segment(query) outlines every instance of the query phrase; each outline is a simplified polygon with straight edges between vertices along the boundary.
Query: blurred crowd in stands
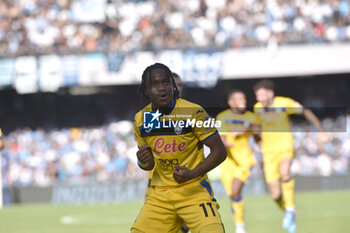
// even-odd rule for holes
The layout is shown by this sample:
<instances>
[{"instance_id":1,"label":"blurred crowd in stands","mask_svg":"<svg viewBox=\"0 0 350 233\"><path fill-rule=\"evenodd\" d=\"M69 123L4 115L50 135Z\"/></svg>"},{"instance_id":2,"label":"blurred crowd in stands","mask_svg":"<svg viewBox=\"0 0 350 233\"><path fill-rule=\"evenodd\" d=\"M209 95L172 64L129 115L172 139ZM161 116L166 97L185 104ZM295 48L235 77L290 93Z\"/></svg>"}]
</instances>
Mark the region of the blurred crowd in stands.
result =
<instances>
[{"instance_id":1,"label":"blurred crowd in stands","mask_svg":"<svg viewBox=\"0 0 350 233\"><path fill-rule=\"evenodd\" d=\"M91 128L73 128L67 129L63 128L46 132L40 129L36 130L24 129L15 131L9 134L6 138L6 148L3 152L3 166L5 177L5 183L10 186L24 186L31 185L46 186L60 181L71 182L97 181L98 182L128 179L139 179L144 177L144 172L137 167L136 158L137 145L134 139L133 126L131 122L127 121L121 121L117 123L112 123L106 126Z\"/></svg>"},{"instance_id":2,"label":"blurred crowd in stands","mask_svg":"<svg viewBox=\"0 0 350 233\"><path fill-rule=\"evenodd\" d=\"M268 0L264 1L250 0L218 0L214 1L204 0L98 0L4 0L0 2L0 54L11 56L27 54L40 54L55 53L64 54L99 51L103 52L114 51L127 52L143 50L201 48L239 48L251 46L274 46L282 44L321 43L350 41L350 0Z\"/></svg>"},{"instance_id":3,"label":"blurred crowd in stands","mask_svg":"<svg viewBox=\"0 0 350 233\"><path fill-rule=\"evenodd\" d=\"M3 175L5 186L26 186L30 185L41 186L51 185L58 182L72 183L76 182L93 181L99 182L112 181L146 179L146 173L137 167L136 156L137 147L134 137L132 122L127 121L120 121L99 127L61 129L46 131L39 129L35 130L27 129L18 130L10 133L6 138L6 149L2 152L3 162ZM293 125L295 139L295 151L296 155L292 167L292 173L298 175L318 175L327 176L337 174L349 174L350 160L350 127L337 124L341 122L346 122L343 116L341 120L324 119L322 123L332 125L335 132L330 133L332 137L331 143L323 144L319 142L317 136L308 125ZM261 171L254 174L262 174L260 163L255 169ZM261 161L261 154L257 154L257 159ZM346 120L350 122L350 114Z\"/></svg>"},{"instance_id":4,"label":"blurred crowd in stands","mask_svg":"<svg viewBox=\"0 0 350 233\"><path fill-rule=\"evenodd\" d=\"M313 133L312 127L306 123L295 125L293 130L294 140L295 158L291 170L292 173L298 175L315 175L329 176L333 174L341 175L350 173L350 123L349 125L350 115L348 115L346 119L345 116L340 116L336 118L325 118L322 122L324 129L329 132L331 138L331 142L325 144L318 140L318 133Z\"/></svg>"}]
</instances>

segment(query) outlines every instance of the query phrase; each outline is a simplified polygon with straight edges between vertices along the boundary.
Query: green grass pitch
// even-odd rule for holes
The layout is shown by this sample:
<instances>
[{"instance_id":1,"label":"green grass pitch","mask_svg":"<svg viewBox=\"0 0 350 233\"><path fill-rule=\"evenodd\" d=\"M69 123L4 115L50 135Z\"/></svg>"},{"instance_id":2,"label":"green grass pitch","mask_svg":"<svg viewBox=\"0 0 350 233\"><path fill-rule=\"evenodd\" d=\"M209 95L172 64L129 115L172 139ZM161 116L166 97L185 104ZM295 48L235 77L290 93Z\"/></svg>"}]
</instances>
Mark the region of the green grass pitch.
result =
<instances>
[{"instance_id":1,"label":"green grass pitch","mask_svg":"<svg viewBox=\"0 0 350 233\"><path fill-rule=\"evenodd\" d=\"M48 204L26 205L13 205L0 210L0 233L121 233L128 232L143 203L139 201L116 204L91 205L75 206L53 206ZM350 233L350 191L336 191L332 192L300 192L296 194L298 233ZM246 229L248 233L280 233L287 232L281 228L281 223L283 214L268 195L264 196L250 197L245 198L246 202ZM234 232L234 225L231 219L230 203L226 198L218 200L221 206L220 213L223 219L226 230L226 232L230 233Z\"/></svg>"}]
</instances>

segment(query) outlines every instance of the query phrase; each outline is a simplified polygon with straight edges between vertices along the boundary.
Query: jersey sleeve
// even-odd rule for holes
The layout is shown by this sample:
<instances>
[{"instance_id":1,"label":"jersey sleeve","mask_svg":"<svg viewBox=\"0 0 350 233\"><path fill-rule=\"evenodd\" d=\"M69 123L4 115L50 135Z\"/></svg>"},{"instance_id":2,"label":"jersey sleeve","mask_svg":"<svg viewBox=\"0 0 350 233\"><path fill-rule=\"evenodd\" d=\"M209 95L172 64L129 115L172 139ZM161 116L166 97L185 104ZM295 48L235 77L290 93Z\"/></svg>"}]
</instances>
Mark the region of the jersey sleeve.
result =
<instances>
[{"instance_id":1,"label":"jersey sleeve","mask_svg":"<svg viewBox=\"0 0 350 233\"><path fill-rule=\"evenodd\" d=\"M136 140L138 147L140 147L147 144L143 137L141 135L141 129L142 125L138 125L136 117L135 116L134 125L134 129Z\"/></svg>"},{"instance_id":2,"label":"jersey sleeve","mask_svg":"<svg viewBox=\"0 0 350 233\"><path fill-rule=\"evenodd\" d=\"M286 111L288 115L297 114L302 114L303 110L303 106L298 102L290 98L287 98L285 99Z\"/></svg>"},{"instance_id":3,"label":"jersey sleeve","mask_svg":"<svg viewBox=\"0 0 350 233\"><path fill-rule=\"evenodd\" d=\"M216 118L217 120L221 122L221 127L218 128L219 133L223 135L228 132L229 129L227 124L226 123L224 115L221 113L219 113Z\"/></svg>"},{"instance_id":4,"label":"jersey sleeve","mask_svg":"<svg viewBox=\"0 0 350 233\"><path fill-rule=\"evenodd\" d=\"M215 119L211 118L210 117L206 111L202 108L197 108L194 113L194 117L192 117L192 120L195 120L196 124L194 125L194 129L193 131L195 135L200 141L204 142L208 140L216 134L219 133L214 125L215 121ZM201 122L204 124L197 124L197 122ZM204 122L209 122L209 124L205 124Z\"/></svg>"}]
</instances>

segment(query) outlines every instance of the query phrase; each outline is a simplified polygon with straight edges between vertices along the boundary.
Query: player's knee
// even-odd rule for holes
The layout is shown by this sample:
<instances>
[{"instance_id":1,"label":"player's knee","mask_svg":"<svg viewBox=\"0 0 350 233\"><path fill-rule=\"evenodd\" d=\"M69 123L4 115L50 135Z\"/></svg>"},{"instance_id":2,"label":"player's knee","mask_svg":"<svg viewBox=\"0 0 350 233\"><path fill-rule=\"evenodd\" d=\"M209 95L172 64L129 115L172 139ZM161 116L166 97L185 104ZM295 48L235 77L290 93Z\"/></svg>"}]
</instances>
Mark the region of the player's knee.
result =
<instances>
[{"instance_id":1,"label":"player's knee","mask_svg":"<svg viewBox=\"0 0 350 233\"><path fill-rule=\"evenodd\" d=\"M291 177L289 172L285 172L287 173L281 174L281 179L280 177L281 182L287 182L291 180L293 178Z\"/></svg>"},{"instance_id":2,"label":"player's knee","mask_svg":"<svg viewBox=\"0 0 350 233\"><path fill-rule=\"evenodd\" d=\"M225 232L223 224L219 224L217 223L215 224L211 224L206 226L199 231L199 233L223 233Z\"/></svg>"},{"instance_id":3,"label":"player's knee","mask_svg":"<svg viewBox=\"0 0 350 233\"><path fill-rule=\"evenodd\" d=\"M271 193L272 198L276 201L280 201L282 197L282 193L280 192L274 192L276 193Z\"/></svg>"},{"instance_id":4,"label":"player's knee","mask_svg":"<svg viewBox=\"0 0 350 233\"><path fill-rule=\"evenodd\" d=\"M281 174L281 181L286 181L290 179L290 173L287 169L287 171L281 171L280 176Z\"/></svg>"},{"instance_id":5,"label":"player's knee","mask_svg":"<svg viewBox=\"0 0 350 233\"><path fill-rule=\"evenodd\" d=\"M240 191L237 190L233 190L231 198L234 200L240 198L241 193L240 195Z\"/></svg>"},{"instance_id":6,"label":"player's knee","mask_svg":"<svg viewBox=\"0 0 350 233\"><path fill-rule=\"evenodd\" d=\"M282 195L282 194L281 190L277 189L273 190L271 190L271 196L275 201L279 201L281 199Z\"/></svg>"},{"instance_id":7,"label":"player's knee","mask_svg":"<svg viewBox=\"0 0 350 233\"><path fill-rule=\"evenodd\" d=\"M287 179L289 179L290 175L290 171L289 166L285 166L281 168L280 169L280 176L282 180Z\"/></svg>"}]
</instances>

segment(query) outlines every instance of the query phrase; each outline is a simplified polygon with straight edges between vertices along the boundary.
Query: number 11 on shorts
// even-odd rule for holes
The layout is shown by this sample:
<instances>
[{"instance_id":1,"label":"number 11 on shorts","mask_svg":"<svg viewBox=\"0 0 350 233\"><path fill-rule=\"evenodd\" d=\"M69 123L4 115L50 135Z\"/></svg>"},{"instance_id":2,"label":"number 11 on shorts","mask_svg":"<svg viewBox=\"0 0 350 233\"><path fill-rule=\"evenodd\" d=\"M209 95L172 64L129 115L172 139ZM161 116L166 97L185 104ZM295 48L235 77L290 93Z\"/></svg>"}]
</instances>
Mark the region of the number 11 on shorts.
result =
<instances>
[{"instance_id":1,"label":"number 11 on shorts","mask_svg":"<svg viewBox=\"0 0 350 233\"><path fill-rule=\"evenodd\" d=\"M204 203L203 203L198 206L202 207L205 217L208 217L208 212ZM212 212L213 216L217 216L216 215L212 206L212 204L213 203L209 202L205 204L208 206L209 206Z\"/></svg>"}]
</instances>

